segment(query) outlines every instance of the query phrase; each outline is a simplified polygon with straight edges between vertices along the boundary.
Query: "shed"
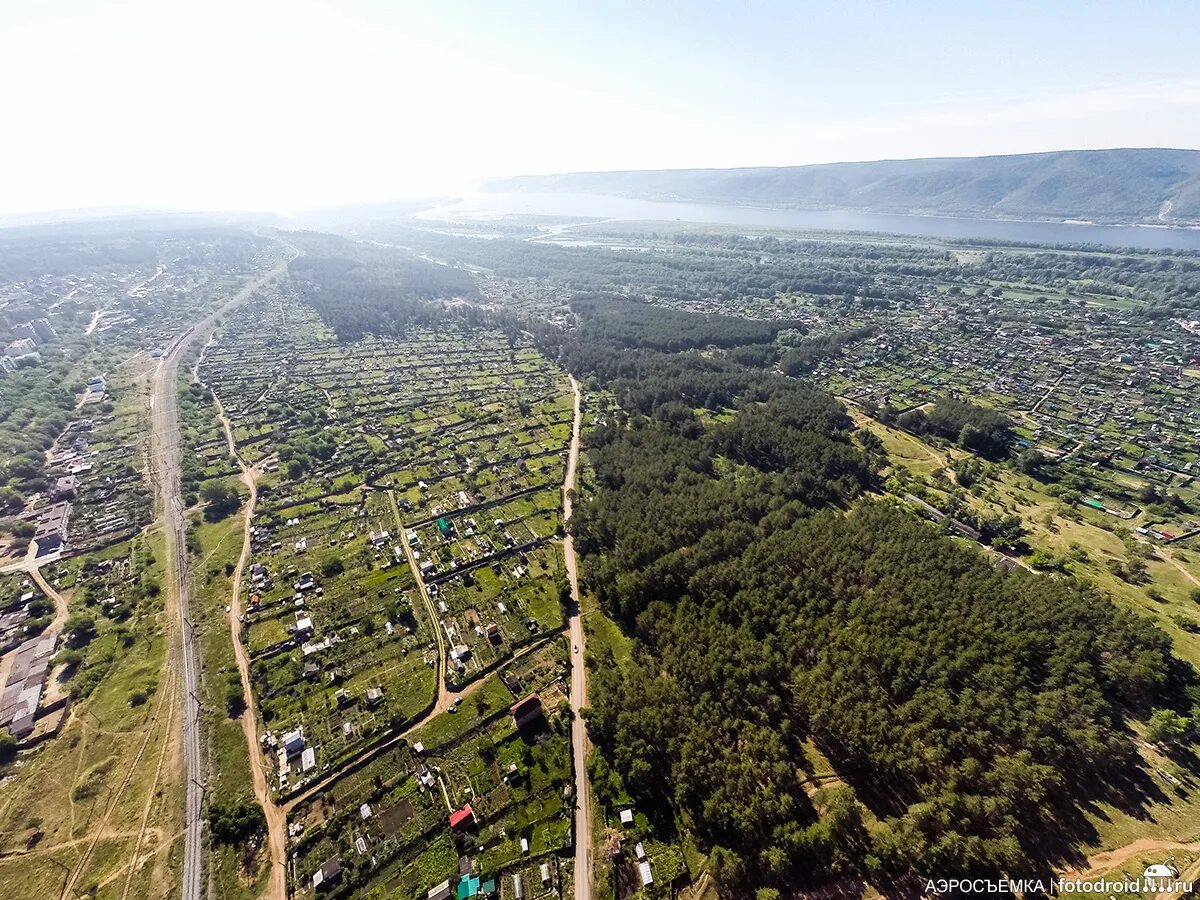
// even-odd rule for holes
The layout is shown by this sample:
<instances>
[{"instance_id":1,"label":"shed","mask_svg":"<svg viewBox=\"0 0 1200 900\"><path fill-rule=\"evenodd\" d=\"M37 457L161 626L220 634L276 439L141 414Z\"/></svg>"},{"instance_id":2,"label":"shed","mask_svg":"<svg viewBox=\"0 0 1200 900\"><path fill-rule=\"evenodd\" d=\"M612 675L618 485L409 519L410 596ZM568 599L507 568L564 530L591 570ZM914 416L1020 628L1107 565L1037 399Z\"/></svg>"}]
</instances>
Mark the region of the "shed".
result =
<instances>
[{"instance_id":1,"label":"shed","mask_svg":"<svg viewBox=\"0 0 1200 900\"><path fill-rule=\"evenodd\" d=\"M649 861L642 861L638 866L643 886L649 886L653 884L653 878Z\"/></svg>"},{"instance_id":2,"label":"shed","mask_svg":"<svg viewBox=\"0 0 1200 900\"><path fill-rule=\"evenodd\" d=\"M534 693L524 698L510 707L510 711L518 728L523 727L538 719L543 715L542 705L539 694Z\"/></svg>"},{"instance_id":3,"label":"shed","mask_svg":"<svg viewBox=\"0 0 1200 900\"><path fill-rule=\"evenodd\" d=\"M481 881L479 877L471 874L463 874L460 879L457 890L457 896L458 900L467 900L474 897L479 892Z\"/></svg>"}]
</instances>

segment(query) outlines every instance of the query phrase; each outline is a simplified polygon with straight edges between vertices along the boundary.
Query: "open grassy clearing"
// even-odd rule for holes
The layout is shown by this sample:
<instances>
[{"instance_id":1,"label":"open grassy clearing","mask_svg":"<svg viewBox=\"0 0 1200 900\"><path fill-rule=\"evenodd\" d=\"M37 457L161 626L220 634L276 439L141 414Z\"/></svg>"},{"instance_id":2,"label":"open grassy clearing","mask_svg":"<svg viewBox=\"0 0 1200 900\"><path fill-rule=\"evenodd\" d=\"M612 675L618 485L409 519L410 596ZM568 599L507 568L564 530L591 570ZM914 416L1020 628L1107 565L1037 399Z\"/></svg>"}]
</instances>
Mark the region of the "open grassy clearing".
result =
<instances>
[{"instance_id":1,"label":"open grassy clearing","mask_svg":"<svg viewBox=\"0 0 1200 900\"><path fill-rule=\"evenodd\" d=\"M183 810L174 726L178 686L167 663L162 595L156 590L163 576L161 541L151 535L70 561L62 581L83 621L91 621L90 629L67 641L78 648L79 661L54 675L75 698L59 734L23 756L0 788L0 837L12 854L0 858L0 880L21 896L54 896L68 883L83 892L93 887L99 897L151 896L170 884L177 861L172 856Z\"/></svg>"}]
</instances>

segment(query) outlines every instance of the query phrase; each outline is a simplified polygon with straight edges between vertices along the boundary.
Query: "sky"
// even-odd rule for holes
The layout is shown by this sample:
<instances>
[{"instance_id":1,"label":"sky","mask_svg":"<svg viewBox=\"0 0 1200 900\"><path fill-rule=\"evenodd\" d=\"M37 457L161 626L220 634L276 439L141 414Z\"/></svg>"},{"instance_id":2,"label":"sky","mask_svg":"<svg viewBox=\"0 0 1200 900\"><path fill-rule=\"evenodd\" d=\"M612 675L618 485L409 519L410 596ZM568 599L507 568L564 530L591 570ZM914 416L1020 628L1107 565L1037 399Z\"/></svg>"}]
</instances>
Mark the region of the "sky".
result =
<instances>
[{"instance_id":1,"label":"sky","mask_svg":"<svg viewBox=\"0 0 1200 900\"><path fill-rule=\"evenodd\" d=\"M746 2L429 0L0 0L0 213L107 207L293 212L318 206L458 194L489 176L646 168L724 167L1142 146L1200 148L1200 4L1193 0L1118 3L1101 0Z\"/></svg>"}]
</instances>

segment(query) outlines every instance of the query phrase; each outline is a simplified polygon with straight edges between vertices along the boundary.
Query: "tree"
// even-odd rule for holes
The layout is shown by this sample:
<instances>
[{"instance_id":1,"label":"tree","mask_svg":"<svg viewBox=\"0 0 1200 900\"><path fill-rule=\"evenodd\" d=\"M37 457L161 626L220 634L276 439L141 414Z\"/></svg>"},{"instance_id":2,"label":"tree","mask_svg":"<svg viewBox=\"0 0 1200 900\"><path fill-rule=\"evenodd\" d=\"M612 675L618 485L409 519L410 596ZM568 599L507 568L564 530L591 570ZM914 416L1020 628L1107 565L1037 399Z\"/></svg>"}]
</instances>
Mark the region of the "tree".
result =
<instances>
[{"instance_id":1,"label":"tree","mask_svg":"<svg viewBox=\"0 0 1200 900\"><path fill-rule=\"evenodd\" d=\"M1040 476L1044 458L1040 452L1035 449L1030 448L1023 451L1018 455L1014 463L1016 469L1026 475L1036 477Z\"/></svg>"},{"instance_id":2,"label":"tree","mask_svg":"<svg viewBox=\"0 0 1200 900\"><path fill-rule=\"evenodd\" d=\"M10 530L14 537L22 539L31 539L34 535L36 531L36 526L34 522L26 520L15 520L12 524Z\"/></svg>"},{"instance_id":3,"label":"tree","mask_svg":"<svg viewBox=\"0 0 1200 900\"><path fill-rule=\"evenodd\" d=\"M1168 744L1185 735L1191 728L1190 720L1170 709L1161 708L1153 710L1146 727L1146 739L1152 743Z\"/></svg>"},{"instance_id":4,"label":"tree","mask_svg":"<svg viewBox=\"0 0 1200 900\"><path fill-rule=\"evenodd\" d=\"M6 730L0 729L0 766L12 761L17 756L17 740Z\"/></svg>"},{"instance_id":5,"label":"tree","mask_svg":"<svg viewBox=\"0 0 1200 900\"><path fill-rule=\"evenodd\" d=\"M254 803L242 801L235 801L226 803L211 803L208 813L209 826L214 842L219 844L232 845L243 843L252 835L265 829L265 817L260 807Z\"/></svg>"},{"instance_id":6,"label":"tree","mask_svg":"<svg viewBox=\"0 0 1200 900\"><path fill-rule=\"evenodd\" d=\"M926 431L927 425L927 418L924 412L920 409L911 409L899 415L895 420L897 427L916 434L922 434Z\"/></svg>"},{"instance_id":7,"label":"tree","mask_svg":"<svg viewBox=\"0 0 1200 900\"><path fill-rule=\"evenodd\" d=\"M200 496L206 504L205 513L206 520L213 522L223 519L237 511L241 504L241 497L237 490L222 480L212 480L205 483L200 492Z\"/></svg>"},{"instance_id":8,"label":"tree","mask_svg":"<svg viewBox=\"0 0 1200 900\"><path fill-rule=\"evenodd\" d=\"M708 870L716 885L719 894L726 896L736 891L744 873L744 863L740 855L733 851L720 846L714 846L710 852L708 862Z\"/></svg>"},{"instance_id":9,"label":"tree","mask_svg":"<svg viewBox=\"0 0 1200 900\"><path fill-rule=\"evenodd\" d=\"M94 615L86 612L80 612L70 616L64 625L64 632L66 633L68 646L74 648L85 646L96 636Z\"/></svg>"}]
</instances>

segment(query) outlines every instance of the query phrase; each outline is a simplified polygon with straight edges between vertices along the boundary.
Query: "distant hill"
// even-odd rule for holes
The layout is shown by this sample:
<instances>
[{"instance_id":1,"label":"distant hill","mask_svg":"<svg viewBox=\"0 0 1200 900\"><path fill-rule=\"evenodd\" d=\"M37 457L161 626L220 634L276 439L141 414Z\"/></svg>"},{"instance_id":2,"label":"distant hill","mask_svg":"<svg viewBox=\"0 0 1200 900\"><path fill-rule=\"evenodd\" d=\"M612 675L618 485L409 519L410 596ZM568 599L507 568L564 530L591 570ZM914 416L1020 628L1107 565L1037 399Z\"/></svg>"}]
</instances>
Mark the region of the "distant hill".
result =
<instances>
[{"instance_id":1,"label":"distant hill","mask_svg":"<svg viewBox=\"0 0 1200 900\"><path fill-rule=\"evenodd\" d=\"M1077 219L1108 223L1200 224L1200 151L1165 149L1115 149L965 158L934 158L765 168L658 170L571 174L493 179L484 186L491 191L542 191L596 193L644 199L795 208L853 210L1024 219Z\"/></svg>"}]
</instances>

